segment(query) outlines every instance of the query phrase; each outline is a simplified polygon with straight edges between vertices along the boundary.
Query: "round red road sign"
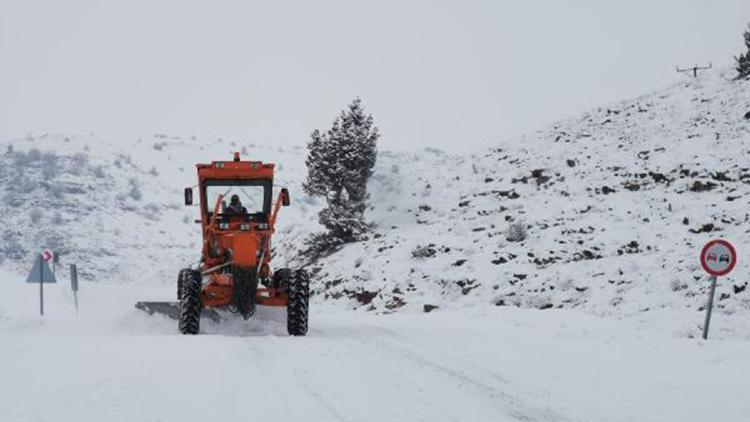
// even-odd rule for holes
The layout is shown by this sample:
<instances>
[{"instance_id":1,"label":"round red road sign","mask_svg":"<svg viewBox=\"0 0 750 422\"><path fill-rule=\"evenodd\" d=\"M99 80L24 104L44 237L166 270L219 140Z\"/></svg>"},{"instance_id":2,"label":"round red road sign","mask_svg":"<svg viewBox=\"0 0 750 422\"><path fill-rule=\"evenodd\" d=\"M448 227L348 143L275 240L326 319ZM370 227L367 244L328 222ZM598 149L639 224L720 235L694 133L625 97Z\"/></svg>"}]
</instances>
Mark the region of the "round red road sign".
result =
<instances>
[{"instance_id":1,"label":"round red road sign","mask_svg":"<svg viewBox=\"0 0 750 422\"><path fill-rule=\"evenodd\" d=\"M737 258L736 250L730 242L722 239L715 239L708 242L702 249L700 257L702 268L710 275L716 277L725 275L731 272L734 268L736 264Z\"/></svg>"}]
</instances>

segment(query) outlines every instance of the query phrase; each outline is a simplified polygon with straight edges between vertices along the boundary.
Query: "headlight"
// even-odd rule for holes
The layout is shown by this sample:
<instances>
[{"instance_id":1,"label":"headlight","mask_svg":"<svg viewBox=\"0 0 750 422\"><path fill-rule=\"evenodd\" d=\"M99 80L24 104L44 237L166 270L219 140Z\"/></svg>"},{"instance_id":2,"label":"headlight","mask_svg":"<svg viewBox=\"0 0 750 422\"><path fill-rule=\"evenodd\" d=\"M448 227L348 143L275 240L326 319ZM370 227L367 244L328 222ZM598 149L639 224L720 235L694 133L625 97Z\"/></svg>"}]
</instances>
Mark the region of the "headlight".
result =
<instances>
[{"instance_id":1,"label":"headlight","mask_svg":"<svg viewBox=\"0 0 750 422\"><path fill-rule=\"evenodd\" d=\"M269 227L270 226L266 223L259 223L258 225L258 229L261 230L267 230Z\"/></svg>"},{"instance_id":2,"label":"headlight","mask_svg":"<svg viewBox=\"0 0 750 422\"><path fill-rule=\"evenodd\" d=\"M249 231L250 229L250 224L244 223L240 225L240 230L245 231Z\"/></svg>"},{"instance_id":3,"label":"headlight","mask_svg":"<svg viewBox=\"0 0 750 422\"><path fill-rule=\"evenodd\" d=\"M225 223L219 223L219 229L224 230L230 229L229 228L229 223L223 222Z\"/></svg>"}]
</instances>

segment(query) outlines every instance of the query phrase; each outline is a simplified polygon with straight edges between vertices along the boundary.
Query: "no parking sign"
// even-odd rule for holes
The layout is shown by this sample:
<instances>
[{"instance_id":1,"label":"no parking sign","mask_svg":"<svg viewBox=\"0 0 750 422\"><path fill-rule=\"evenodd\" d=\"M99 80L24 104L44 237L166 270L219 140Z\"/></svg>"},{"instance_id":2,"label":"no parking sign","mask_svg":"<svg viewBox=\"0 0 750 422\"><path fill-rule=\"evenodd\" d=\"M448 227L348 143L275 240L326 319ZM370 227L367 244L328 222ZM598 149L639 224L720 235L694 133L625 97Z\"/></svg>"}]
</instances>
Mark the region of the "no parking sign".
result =
<instances>
[{"instance_id":1,"label":"no parking sign","mask_svg":"<svg viewBox=\"0 0 750 422\"><path fill-rule=\"evenodd\" d=\"M706 308L706 316L704 324L703 338L707 339L711 315L717 280L717 277L723 276L729 274L735 267L737 260L737 254L735 249L731 243L722 239L715 239L710 241L703 247L700 257L701 264L703 268L711 277L711 287Z\"/></svg>"}]
</instances>

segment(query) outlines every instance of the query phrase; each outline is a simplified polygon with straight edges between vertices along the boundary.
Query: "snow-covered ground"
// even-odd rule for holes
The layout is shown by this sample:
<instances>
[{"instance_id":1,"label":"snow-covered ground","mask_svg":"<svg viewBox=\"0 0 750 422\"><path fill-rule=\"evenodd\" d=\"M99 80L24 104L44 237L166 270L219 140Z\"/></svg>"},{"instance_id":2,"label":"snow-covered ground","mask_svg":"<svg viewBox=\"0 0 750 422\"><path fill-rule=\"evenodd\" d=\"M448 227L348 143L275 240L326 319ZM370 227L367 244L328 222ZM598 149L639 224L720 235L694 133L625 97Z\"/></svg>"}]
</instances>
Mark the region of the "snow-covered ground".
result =
<instances>
[{"instance_id":1,"label":"snow-covered ground","mask_svg":"<svg viewBox=\"0 0 750 422\"><path fill-rule=\"evenodd\" d=\"M741 252L737 271L719 284L720 312L746 312L750 307L747 274L750 260L743 258L750 248L748 205L750 201L750 118L750 81L732 82L728 72L685 81L655 93L603 107L557 123L524 138L501 143L495 149L452 156L433 151L386 156L376 176L372 199L378 238L350 246L318 264L321 293L326 297L349 299L353 306L376 310L420 309L425 303L451 308L491 304L538 308L581 308L601 314L635 314L666 308L701 309L708 284L697 259L701 246L712 237L724 237L734 242ZM507 230L513 223L526 227L529 236L521 242L508 241Z\"/></svg>"},{"instance_id":2,"label":"snow-covered ground","mask_svg":"<svg viewBox=\"0 0 750 422\"><path fill-rule=\"evenodd\" d=\"M750 421L744 402L750 393L750 292L748 282L750 179L750 82L730 82L727 73L718 72L642 97L597 109L488 150L455 155L432 149L403 153L381 152L370 188L373 235L315 263L297 257L307 235L319 230L316 216L321 204L303 193L305 147L284 148L241 141L162 135L129 138L98 135L31 135L0 141L0 419L12 421L187 420L373 420L702 421L713 417L728 421ZM307 266L313 274L311 333L305 338L287 338L282 316L267 310L257 320L202 324L205 336L178 337L175 321L134 310L137 300L174 300L176 272L198 258L200 242L196 208L182 207L182 188L195 184L195 163L229 158L234 150L251 159L277 162L277 185L290 187L293 206L282 209L275 241L275 265ZM733 274L720 280L710 341L699 340L708 283L697 262L700 245L714 236L734 241L741 256ZM81 272L80 315L75 316L65 270L60 272L60 284L46 287L46 317L37 316L38 287L22 283L35 253L44 248L60 250L63 267L76 262ZM526 239L512 242L506 234L511 224L526 228ZM424 305L438 306L427 314Z\"/></svg>"},{"instance_id":3,"label":"snow-covered ground","mask_svg":"<svg viewBox=\"0 0 750 422\"><path fill-rule=\"evenodd\" d=\"M91 135L34 135L0 142L0 199L2 251L9 264L26 269L36 251L45 247L61 251L64 263L77 262L87 280L172 285L179 269L197 260L200 242L196 208L182 207L182 188L196 183L194 163L228 159L235 150L251 159L278 162L277 185L289 187L294 205L283 209L274 243L277 265L309 266L316 295L343 308L390 312L436 305L444 309L494 305L528 308L578 308L601 314L636 314L666 308L700 310L708 284L696 259L702 244L712 237L724 237L736 243L741 256L735 273L719 284L717 307L724 313L750 312L750 293L745 277L750 261L741 257L749 249L750 199L750 120L744 117L750 110L750 81L730 81L731 72L716 72L639 98L605 106L551 126L524 138L499 143L497 148L457 155L427 149L408 153L381 152L370 187L371 206L366 215L376 225L372 236L313 264L297 257L306 236L322 229L316 222L321 201L306 196L301 188L305 175L303 139L297 148L284 148L241 141L164 135L124 138ZM506 231L515 224L529 232L524 241L509 241Z\"/></svg>"},{"instance_id":4,"label":"snow-covered ground","mask_svg":"<svg viewBox=\"0 0 750 422\"><path fill-rule=\"evenodd\" d=\"M487 308L383 315L346 311L318 302L313 308L311 331L305 338L287 337L282 317L264 310L262 319L247 321L232 320L219 324L204 321L205 335L188 337L177 335L174 320L146 316L130 306L140 294L165 294L161 289L102 283L83 286L79 314L76 318L67 283L47 287L46 318L36 316L38 286L24 284L13 274L3 274L5 284L0 301L0 375L0 407L7 421L244 421L250 419L328 421L651 421L746 421L750 416L746 401L750 393L750 342L726 339L702 341L674 334L687 321L698 325L701 319L687 312L661 312L656 319L619 318L588 315L574 310L521 310L513 308ZM714 322L717 332L729 317L719 314Z\"/></svg>"}]
</instances>

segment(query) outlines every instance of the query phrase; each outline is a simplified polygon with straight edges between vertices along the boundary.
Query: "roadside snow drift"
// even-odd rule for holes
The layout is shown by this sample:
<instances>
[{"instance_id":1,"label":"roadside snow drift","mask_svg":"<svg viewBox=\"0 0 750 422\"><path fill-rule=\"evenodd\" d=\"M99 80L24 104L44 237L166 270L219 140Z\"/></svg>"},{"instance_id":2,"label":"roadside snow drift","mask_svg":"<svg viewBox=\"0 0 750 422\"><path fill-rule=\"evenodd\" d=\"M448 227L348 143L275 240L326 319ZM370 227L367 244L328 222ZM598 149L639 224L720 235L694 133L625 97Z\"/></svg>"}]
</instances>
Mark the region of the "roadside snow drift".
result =
<instances>
[{"instance_id":1,"label":"roadside snow drift","mask_svg":"<svg viewBox=\"0 0 750 422\"><path fill-rule=\"evenodd\" d=\"M175 321L139 312L131 307L139 295L166 295L174 289L106 283L82 285L80 313L76 317L68 284L46 285L47 304L45 319L37 317L37 286L24 284L17 275L4 273L0 320L0 405L4 420L17 422L53 420L62 422L135 421L246 421L253 418L269 421L493 421L620 421L625 422L702 421L713 418L725 421L746 421L750 416L746 402L750 389L746 374L750 364L750 345L747 341L690 339L675 335L693 313L686 311L657 311L653 318L604 318L569 310L545 311L484 307L389 315L345 311L325 303L314 305L309 335L301 338L287 336L283 318L266 312L250 320L232 319L216 324L204 319L202 336L177 335ZM714 327L729 326L731 316L717 314Z\"/></svg>"}]
</instances>

